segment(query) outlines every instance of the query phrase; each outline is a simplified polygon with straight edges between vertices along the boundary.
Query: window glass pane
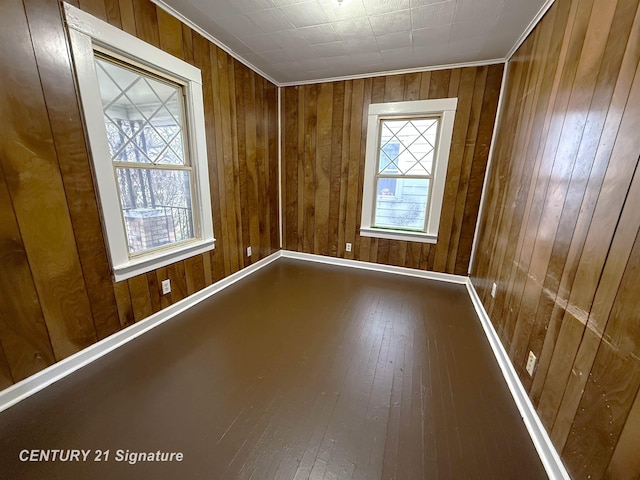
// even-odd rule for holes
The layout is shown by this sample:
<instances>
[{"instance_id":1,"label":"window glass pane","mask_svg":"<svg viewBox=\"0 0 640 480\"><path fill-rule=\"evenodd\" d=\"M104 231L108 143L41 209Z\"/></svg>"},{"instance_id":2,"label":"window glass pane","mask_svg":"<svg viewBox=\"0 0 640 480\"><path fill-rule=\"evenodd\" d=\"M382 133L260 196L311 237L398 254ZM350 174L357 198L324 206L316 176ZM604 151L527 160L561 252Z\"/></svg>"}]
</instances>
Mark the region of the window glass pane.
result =
<instances>
[{"instance_id":1,"label":"window glass pane","mask_svg":"<svg viewBox=\"0 0 640 480\"><path fill-rule=\"evenodd\" d=\"M378 174L387 174L398 173L402 175L415 175L428 176L432 175L434 148L435 150L439 118L416 118L414 119L387 119L381 121L381 131L378 166Z\"/></svg>"},{"instance_id":2,"label":"window glass pane","mask_svg":"<svg viewBox=\"0 0 640 480\"><path fill-rule=\"evenodd\" d=\"M194 238L190 177L190 172L183 170L164 170L136 168L116 168L120 198L130 253L137 253L164 245Z\"/></svg>"},{"instance_id":3,"label":"window glass pane","mask_svg":"<svg viewBox=\"0 0 640 480\"><path fill-rule=\"evenodd\" d=\"M430 183L430 179L408 178L378 178L376 186L376 198L374 227L396 228L424 231L426 213Z\"/></svg>"},{"instance_id":4,"label":"window glass pane","mask_svg":"<svg viewBox=\"0 0 640 480\"><path fill-rule=\"evenodd\" d=\"M380 149L380 153L378 173L385 174L398 174L399 172L396 162L398 162L398 157L400 149L400 144L392 139L390 139L387 143L382 145Z\"/></svg>"},{"instance_id":5,"label":"window glass pane","mask_svg":"<svg viewBox=\"0 0 640 480\"><path fill-rule=\"evenodd\" d=\"M379 178L377 184L377 196L384 196L388 197L393 196L395 197L396 193L396 189L398 178Z\"/></svg>"},{"instance_id":6,"label":"window glass pane","mask_svg":"<svg viewBox=\"0 0 640 480\"><path fill-rule=\"evenodd\" d=\"M96 57L95 62L102 102L109 146L112 160L122 162L184 165L186 158L183 139L184 131L184 121L181 105L182 87L127 68L102 58Z\"/></svg>"}]
</instances>

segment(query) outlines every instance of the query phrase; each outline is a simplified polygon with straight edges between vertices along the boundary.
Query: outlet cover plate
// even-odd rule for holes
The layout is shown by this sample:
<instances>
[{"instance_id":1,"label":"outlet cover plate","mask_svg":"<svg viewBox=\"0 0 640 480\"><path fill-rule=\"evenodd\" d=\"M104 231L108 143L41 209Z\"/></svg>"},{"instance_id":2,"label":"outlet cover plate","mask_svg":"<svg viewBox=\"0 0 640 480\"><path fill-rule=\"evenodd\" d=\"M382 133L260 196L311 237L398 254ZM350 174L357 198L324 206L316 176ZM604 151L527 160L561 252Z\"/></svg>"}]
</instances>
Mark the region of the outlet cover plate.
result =
<instances>
[{"instance_id":1,"label":"outlet cover plate","mask_svg":"<svg viewBox=\"0 0 640 480\"><path fill-rule=\"evenodd\" d=\"M526 366L526 370L529 375L532 377L535 369L537 358L534 353L530 350Z\"/></svg>"}]
</instances>

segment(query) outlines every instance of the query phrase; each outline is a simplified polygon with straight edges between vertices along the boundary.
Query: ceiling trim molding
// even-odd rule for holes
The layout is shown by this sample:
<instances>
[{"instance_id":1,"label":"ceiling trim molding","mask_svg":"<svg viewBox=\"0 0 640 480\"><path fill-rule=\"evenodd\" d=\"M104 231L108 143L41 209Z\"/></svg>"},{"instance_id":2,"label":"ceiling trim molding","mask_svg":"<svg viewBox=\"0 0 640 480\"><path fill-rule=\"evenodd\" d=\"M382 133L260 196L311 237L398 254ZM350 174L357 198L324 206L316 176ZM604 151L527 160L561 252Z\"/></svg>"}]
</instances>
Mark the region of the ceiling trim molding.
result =
<instances>
[{"instance_id":1,"label":"ceiling trim molding","mask_svg":"<svg viewBox=\"0 0 640 480\"><path fill-rule=\"evenodd\" d=\"M384 71L378 71L359 74L288 82L280 82L251 63L235 52L229 47L188 18L169 5L163 0L150 0L156 5L185 24L238 61L278 87L288 87L340 81L371 78L373 77L406 74L458 68L484 66L508 62L536 27L556 0L547 0L537 13L509 51L505 57L470 62L466 62Z\"/></svg>"},{"instance_id":2,"label":"ceiling trim molding","mask_svg":"<svg viewBox=\"0 0 640 480\"><path fill-rule=\"evenodd\" d=\"M509 61L516 52L540 22L546 13L551 7L554 4L555 0L547 0L518 39L513 46L509 51L506 56L506 61Z\"/></svg>"},{"instance_id":3,"label":"ceiling trim molding","mask_svg":"<svg viewBox=\"0 0 640 480\"><path fill-rule=\"evenodd\" d=\"M381 71L343 76L325 78L281 83L279 86L283 87L307 85L319 83L323 83L350 80L370 78L380 76L385 76L405 74L425 72L459 68L470 67L475 67L492 65L506 62L506 58L498 58L493 59L452 64L438 65L386 71Z\"/></svg>"},{"instance_id":4,"label":"ceiling trim molding","mask_svg":"<svg viewBox=\"0 0 640 480\"><path fill-rule=\"evenodd\" d=\"M260 69L243 58L224 43L220 41L188 18L167 4L162 0L151 0L151 2L157 5L157 6L176 18L198 33L224 51L238 61L266 79L267 80L277 86L281 86L281 84Z\"/></svg>"}]
</instances>

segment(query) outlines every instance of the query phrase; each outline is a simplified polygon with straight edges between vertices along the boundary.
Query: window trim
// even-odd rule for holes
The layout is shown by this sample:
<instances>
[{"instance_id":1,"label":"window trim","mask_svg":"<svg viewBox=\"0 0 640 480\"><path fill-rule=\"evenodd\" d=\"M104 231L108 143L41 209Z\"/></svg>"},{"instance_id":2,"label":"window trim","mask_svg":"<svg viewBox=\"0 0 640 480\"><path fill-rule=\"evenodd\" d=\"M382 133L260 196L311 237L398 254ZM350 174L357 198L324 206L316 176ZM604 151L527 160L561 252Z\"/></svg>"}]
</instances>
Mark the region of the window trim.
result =
<instances>
[{"instance_id":1,"label":"window trim","mask_svg":"<svg viewBox=\"0 0 640 480\"><path fill-rule=\"evenodd\" d=\"M101 208L103 229L115 281L124 280L213 249L215 245L210 194L201 73L199 69L129 34L66 3L64 5L71 46L91 155L94 179ZM138 63L152 72L157 71L184 82L190 163L194 171L194 184L192 188L195 194L193 209L194 224L198 224L200 231L196 239L176 245L153 250L147 254L129 256L126 233L104 125L100 92L94 65L94 51L102 48L122 56L133 64Z\"/></svg>"},{"instance_id":2,"label":"window trim","mask_svg":"<svg viewBox=\"0 0 640 480\"><path fill-rule=\"evenodd\" d=\"M458 99L453 98L411 101L369 104L367 131L365 164L360 234L361 236L429 243L436 243L442 208L448 161L450 152L456 108ZM401 229L373 227L374 204L376 200L375 184L379 145L381 120L395 117L402 118L408 116L439 116L441 123L437 140L437 147L434 153L434 163L435 167L432 173L430 200L427 206L427 223L425 232L412 231Z\"/></svg>"}]
</instances>

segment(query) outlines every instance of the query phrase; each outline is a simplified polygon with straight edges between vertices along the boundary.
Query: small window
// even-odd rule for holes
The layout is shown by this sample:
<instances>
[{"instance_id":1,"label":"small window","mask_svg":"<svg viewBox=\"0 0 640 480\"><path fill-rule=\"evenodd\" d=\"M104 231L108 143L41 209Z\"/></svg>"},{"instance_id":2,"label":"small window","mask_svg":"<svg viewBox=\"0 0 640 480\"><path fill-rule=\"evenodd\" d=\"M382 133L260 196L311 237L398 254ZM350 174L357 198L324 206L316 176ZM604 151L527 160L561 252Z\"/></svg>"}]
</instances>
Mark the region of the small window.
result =
<instances>
[{"instance_id":1,"label":"small window","mask_svg":"<svg viewBox=\"0 0 640 480\"><path fill-rule=\"evenodd\" d=\"M373 104L369 106L365 175L361 229L360 234L365 236L435 243L439 221L457 98L434 100Z\"/></svg>"},{"instance_id":2,"label":"small window","mask_svg":"<svg viewBox=\"0 0 640 480\"><path fill-rule=\"evenodd\" d=\"M208 180L200 70L69 5L65 5L81 97L87 128L107 241L115 279L122 280L211 249L214 243Z\"/></svg>"}]
</instances>

